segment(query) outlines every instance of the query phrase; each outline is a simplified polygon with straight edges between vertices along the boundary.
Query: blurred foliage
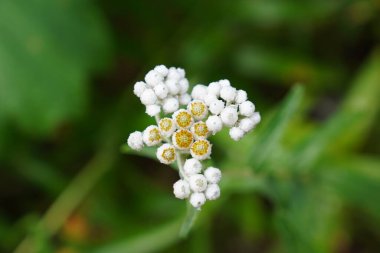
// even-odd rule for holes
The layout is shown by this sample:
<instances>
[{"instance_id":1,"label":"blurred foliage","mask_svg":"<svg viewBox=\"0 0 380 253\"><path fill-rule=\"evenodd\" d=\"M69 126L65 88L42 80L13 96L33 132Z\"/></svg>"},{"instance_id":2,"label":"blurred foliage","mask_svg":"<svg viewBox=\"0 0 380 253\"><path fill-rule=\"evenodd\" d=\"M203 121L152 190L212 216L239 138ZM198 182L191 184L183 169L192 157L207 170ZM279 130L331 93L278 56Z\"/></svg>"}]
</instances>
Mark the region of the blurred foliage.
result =
<instances>
[{"instance_id":1,"label":"blurred foliage","mask_svg":"<svg viewBox=\"0 0 380 253\"><path fill-rule=\"evenodd\" d=\"M347 0L273 1L257 0L215 1L157 1L13 0L0 3L0 252L17 252L207 252L378 252L380 248L380 126L379 110L380 82L380 2L376 0ZM134 82L143 78L145 72L158 63L184 67L192 84L227 78L236 86L247 90L264 119L255 131L239 142L233 142L225 131L213 138L213 162L223 170L222 198L203 207L187 239L179 238L179 230L186 214L186 205L172 196L172 183L178 178L175 170L155 162L152 150L145 150L137 155L123 145L129 133L153 122L132 92Z\"/></svg>"}]
</instances>

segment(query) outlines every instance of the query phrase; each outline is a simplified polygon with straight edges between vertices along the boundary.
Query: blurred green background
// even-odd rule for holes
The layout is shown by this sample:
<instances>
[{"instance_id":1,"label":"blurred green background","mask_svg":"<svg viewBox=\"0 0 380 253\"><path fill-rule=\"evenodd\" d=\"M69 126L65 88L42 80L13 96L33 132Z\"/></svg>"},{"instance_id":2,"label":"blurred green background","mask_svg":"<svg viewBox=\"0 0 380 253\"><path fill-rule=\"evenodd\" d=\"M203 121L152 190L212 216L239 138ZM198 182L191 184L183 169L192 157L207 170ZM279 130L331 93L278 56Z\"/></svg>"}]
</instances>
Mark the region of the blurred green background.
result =
<instances>
[{"instance_id":1,"label":"blurred green background","mask_svg":"<svg viewBox=\"0 0 380 253\"><path fill-rule=\"evenodd\" d=\"M303 253L324 252L380 252L380 37L380 0L351 1L345 0L274 1L266 0L123 1L119 0L1 0L0 9L0 252L47 252L66 253L89 252L101 253L136 252L299 252ZM246 90L260 112L263 120L259 127L240 142L233 142L226 131L213 138L213 162L223 171L222 198L205 204L188 238L178 238L178 231L186 211L186 202L175 199L172 193L172 184L179 178L175 171L148 157L125 153L122 146L130 132L143 129L155 121L144 113L144 108L133 94L133 83L144 78L145 73L159 63L184 68L192 85L228 78L234 86Z\"/></svg>"}]
</instances>

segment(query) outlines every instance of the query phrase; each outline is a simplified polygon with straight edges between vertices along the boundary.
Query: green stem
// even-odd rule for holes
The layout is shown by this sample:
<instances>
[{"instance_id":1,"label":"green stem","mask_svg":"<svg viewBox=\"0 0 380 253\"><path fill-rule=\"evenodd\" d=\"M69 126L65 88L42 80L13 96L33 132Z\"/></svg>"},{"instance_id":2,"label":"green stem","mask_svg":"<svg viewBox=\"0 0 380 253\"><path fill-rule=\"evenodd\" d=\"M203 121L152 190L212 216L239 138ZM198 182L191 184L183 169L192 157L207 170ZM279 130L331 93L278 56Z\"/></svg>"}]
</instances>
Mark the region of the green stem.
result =
<instances>
[{"instance_id":1,"label":"green stem","mask_svg":"<svg viewBox=\"0 0 380 253\"><path fill-rule=\"evenodd\" d=\"M188 235L190 231L193 226L196 219L200 211L200 210L195 208L188 202L187 206L187 210L184 222L183 222L179 233L179 237L182 238L186 238Z\"/></svg>"}]
</instances>

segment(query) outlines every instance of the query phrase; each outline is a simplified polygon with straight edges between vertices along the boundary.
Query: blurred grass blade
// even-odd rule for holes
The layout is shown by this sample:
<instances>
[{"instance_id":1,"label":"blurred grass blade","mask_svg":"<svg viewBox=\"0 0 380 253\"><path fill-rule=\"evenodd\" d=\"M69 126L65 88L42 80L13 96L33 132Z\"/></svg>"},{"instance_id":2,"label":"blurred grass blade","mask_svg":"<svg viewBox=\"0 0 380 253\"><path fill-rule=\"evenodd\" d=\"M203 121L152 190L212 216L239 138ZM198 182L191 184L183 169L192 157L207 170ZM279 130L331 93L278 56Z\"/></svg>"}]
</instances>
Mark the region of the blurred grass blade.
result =
<instances>
[{"instance_id":1,"label":"blurred grass blade","mask_svg":"<svg viewBox=\"0 0 380 253\"><path fill-rule=\"evenodd\" d=\"M186 238L188 235L190 231L193 226L196 219L200 211L195 208L188 202L187 205L187 210L186 214L185 219L181 227L179 234L180 238Z\"/></svg>"},{"instance_id":2,"label":"blurred grass blade","mask_svg":"<svg viewBox=\"0 0 380 253\"><path fill-rule=\"evenodd\" d=\"M304 89L301 85L296 85L290 92L290 93L281 104L278 110L268 124L264 125L265 129L259 134L256 142L251 152L250 159L250 163L256 170L260 170L263 164L271 153L273 149L275 149L279 142L288 124L300 103L304 93Z\"/></svg>"},{"instance_id":3,"label":"blurred grass blade","mask_svg":"<svg viewBox=\"0 0 380 253\"><path fill-rule=\"evenodd\" d=\"M292 169L297 170L303 170L301 171L309 170L322 154L330 151L329 147L331 146L340 135L344 134L348 131L350 131L351 127L358 122L361 118L358 114L346 113L338 113L337 115L332 117L328 122L315 131L315 134L306 139L302 144L298 146L294 152L294 164Z\"/></svg>"},{"instance_id":4,"label":"blurred grass blade","mask_svg":"<svg viewBox=\"0 0 380 253\"><path fill-rule=\"evenodd\" d=\"M178 233L180 226L181 221L175 220L156 229L140 235L134 238L129 238L123 241L113 244L105 246L93 251L95 253L144 253L157 252L161 251L165 249L172 244L179 240Z\"/></svg>"},{"instance_id":5,"label":"blurred grass blade","mask_svg":"<svg viewBox=\"0 0 380 253\"><path fill-rule=\"evenodd\" d=\"M366 211L380 222L380 159L375 158L352 156L350 158L330 160L328 163L322 163L320 168L324 170L324 178L329 185L343 199L354 207L359 208Z\"/></svg>"},{"instance_id":6,"label":"blurred grass blade","mask_svg":"<svg viewBox=\"0 0 380 253\"><path fill-rule=\"evenodd\" d=\"M362 114L361 120L354 123L346 133L339 138L335 140L335 144L334 146L336 150L352 150L360 147L365 142L366 138L370 132L370 129L373 124L380 109L380 47L374 51L354 81L351 89L343 103L341 113L346 114Z\"/></svg>"}]
</instances>

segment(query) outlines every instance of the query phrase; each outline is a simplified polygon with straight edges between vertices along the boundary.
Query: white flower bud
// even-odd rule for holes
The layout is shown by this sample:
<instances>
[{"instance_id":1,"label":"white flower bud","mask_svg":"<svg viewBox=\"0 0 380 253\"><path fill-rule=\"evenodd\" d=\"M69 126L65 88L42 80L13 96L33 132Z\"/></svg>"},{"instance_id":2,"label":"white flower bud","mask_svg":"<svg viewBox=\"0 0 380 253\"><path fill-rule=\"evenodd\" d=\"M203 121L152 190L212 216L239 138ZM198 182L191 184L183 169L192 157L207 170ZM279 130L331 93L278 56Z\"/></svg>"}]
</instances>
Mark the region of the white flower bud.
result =
<instances>
[{"instance_id":1,"label":"white flower bud","mask_svg":"<svg viewBox=\"0 0 380 253\"><path fill-rule=\"evenodd\" d=\"M240 104L246 101L247 99L247 92L243 90L238 90L236 94L235 101L238 104Z\"/></svg>"},{"instance_id":2,"label":"white flower bud","mask_svg":"<svg viewBox=\"0 0 380 253\"><path fill-rule=\"evenodd\" d=\"M230 81L226 79L222 79L224 80L220 80L219 83L221 86L221 88L229 86L231 86Z\"/></svg>"},{"instance_id":3,"label":"white flower bud","mask_svg":"<svg viewBox=\"0 0 380 253\"><path fill-rule=\"evenodd\" d=\"M188 198L190 194L190 188L188 182L184 180L178 180L178 181L174 183L173 188L173 192L176 198L183 199Z\"/></svg>"},{"instance_id":4,"label":"white flower bud","mask_svg":"<svg viewBox=\"0 0 380 253\"><path fill-rule=\"evenodd\" d=\"M220 97L226 101L229 102L235 101L234 100L236 96L236 88L230 86L226 86L222 88L221 87L220 93Z\"/></svg>"},{"instance_id":5,"label":"white flower bud","mask_svg":"<svg viewBox=\"0 0 380 253\"><path fill-rule=\"evenodd\" d=\"M250 131L255 127L255 123L253 119L251 118L246 118L242 119L239 123L239 128L245 132L246 132L246 133Z\"/></svg>"},{"instance_id":6,"label":"white flower bud","mask_svg":"<svg viewBox=\"0 0 380 253\"><path fill-rule=\"evenodd\" d=\"M204 160L209 158L211 153L211 146L212 146L209 141L204 139L201 139L196 141L191 145L190 150L190 154L191 154L193 158L195 158L199 160Z\"/></svg>"},{"instance_id":7,"label":"white flower bud","mask_svg":"<svg viewBox=\"0 0 380 253\"><path fill-rule=\"evenodd\" d=\"M218 185L216 184L209 184L205 192L205 195L208 200L214 200L220 197L220 189Z\"/></svg>"},{"instance_id":8,"label":"white flower bud","mask_svg":"<svg viewBox=\"0 0 380 253\"><path fill-rule=\"evenodd\" d=\"M215 116L209 116L207 120L206 119L206 123L208 130L214 134L222 130L223 124L220 118L221 117Z\"/></svg>"},{"instance_id":9,"label":"white flower bud","mask_svg":"<svg viewBox=\"0 0 380 253\"><path fill-rule=\"evenodd\" d=\"M199 100L203 100L207 93L207 87L205 85L199 84L195 86L194 86L192 91L191 94L192 98L195 99Z\"/></svg>"},{"instance_id":10,"label":"white flower bud","mask_svg":"<svg viewBox=\"0 0 380 253\"><path fill-rule=\"evenodd\" d=\"M185 94L181 94L178 98L180 105L188 105L191 101L191 96L187 93L183 93Z\"/></svg>"},{"instance_id":11,"label":"white flower bud","mask_svg":"<svg viewBox=\"0 0 380 253\"><path fill-rule=\"evenodd\" d=\"M156 155L159 161L164 164L170 164L175 161L176 157L176 155L174 146L171 145L166 143L166 144L161 145L157 150Z\"/></svg>"},{"instance_id":12,"label":"white flower bud","mask_svg":"<svg viewBox=\"0 0 380 253\"><path fill-rule=\"evenodd\" d=\"M181 78L181 73L175 68L174 67L170 67L168 73L167 78L172 80L177 81L181 79L182 77Z\"/></svg>"},{"instance_id":13,"label":"white flower bud","mask_svg":"<svg viewBox=\"0 0 380 253\"><path fill-rule=\"evenodd\" d=\"M209 93L205 96L204 97L204 101L206 105L210 106L211 103L218 100L217 96L211 93Z\"/></svg>"},{"instance_id":14,"label":"white flower bud","mask_svg":"<svg viewBox=\"0 0 380 253\"><path fill-rule=\"evenodd\" d=\"M161 109L162 108L158 105L154 104L152 105L147 105L146 108L146 113L150 116L152 117L158 115L160 113Z\"/></svg>"},{"instance_id":15,"label":"white flower bud","mask_svg":"<svg viewBox=\"0 0 380 253\"><path fill-rule=\"evenodd\" d=\"M173 95L173 96L178 94L180 90L180 87L178 85L176 80L172 79L169 79L165 81L165 83L168 88L170 94Z\"/></svg>"},{"instance_id":16,"label":"white flower bud","mask_svg":"<svg viewBox=\"0 0 380 253\"><path fill-rule=\"evenodd\" d=\"M201 206L205 204L206 200L206 198L204 194L202 193L193 193L192 195L191 193L190 199L189 201L192 206L198 209L200 209Z\"/></svg>"},{"instance_id":17,"label":"white flower bud","mask_svg":"<svg viewBox=\"0 0 380 253\"><path fill-rule=\"evenodd\" d=\"M185 77L185 70L182 68L178 68L176 69L178 74L181 78L183 78Z\"/></svg>"},{"instance_id":18,"label":"white flower bud","mask_svg":"<svg viewBox=\"0 0 380 253\"><path fill-rule=\"evenodd\" d=\"M147 85L143 82L139 81L141 82L136 82L134 86L134 92L133 90L134 94L138 97L141 97L142 94L145 90Z\"/></svg>"},{"instance_id":19,"label":"white flower bud","mask_svg":"<svg viewBox=\"0 0 380 253\"><path fill-rule=\"evenodd\" d=\"M156 86L158 84L163 81L163 76L154 70L150 70L146 75L145 78L145 82L152 87Z\"/></svg>"},{"instance_id":20,"label":"white flower bud","mask_svg":"<svg viewBox=\"0 0 380 253\"><path fill-rule=\"evenodd\" d=\"M251 117L253 114L255 110L255 105L250 101L245 101L239 105L239 113L244 116L249 117Z\"/></svg>"},{"instance_id":21,"label":"white flower bud","mask_svg":"<svg viewBox=\"0 0 380 253\"><path fill-rule=\"evenodd\" d=\"M161 82L162 83L160 83L153 88L155 93L157 97L161 99L165 99L167 96L169 92L168 88L165 84Z\"/></svg>"},{"instance_id":22,"label":"white flower bud","mask_svg":"<svg viewBox=\"0 0 380 253\"><path fill-rule=\"evenodd\" d=\"M165 137L169 137L173 134L176 129L175 123L174 123L173 119L169 118L162 118L159 122L158 124L161 135Z\"/></svg>"},{"instance_id":23,"label":"white flower bud","mask_svg":"<svg viewBox=\"0 0 380 253\"><path fill-rule=\"evenodd\" d=\"M134 150L141 150L143 147L144 146L142 133L138 131L134 131L136 132L131 133L128 138L128 146Z\"/></svg>"},{"instance_id":24,"label":"white flower bud","mask_svg":"<svg viewBox=\"0 0 380 253\"><path fill-rule=\"evenodd\" d=\"M202 169L202 165L200 161L196 159L192 158L191 159L187 159L184 164L184 171L187 177L188 176L189 176L200 173Z\"/></svg>"},{"instance_id":25,"label":"white flower bud","mask_svg":"<svg viewBox=\"0 0 380 253\"><path fill-rule=\"evenodd\" d=\"M205 176L201 174L194 174L189 177L189 184L192 191L197 192L202 192L206 190L207 186L207 180Z\"/></svg>"},{"instance_id":26,"label":"white flower bud","mask_svg":"<svg viewBox=\"0 0 380 253\"><path fill-rule=\"evenodd\" d=\"M221 84L218 82L213 82L209 84L207 88L208 93L215 95L216 97L220 96Z\"/></svg>"},{"instance_id":27,"label":"white flower bud","mask_svg":"<svg viewBox=\"0 0 380 253\"><path fill-rule=\"evenodd\" d=\"M237 127L232 127L229 132L230 137L234 140L236 141L240 140L244 135L246 133L241 129Z\"/></svg>"},{"instance_id":28,"label":"white flower bud","mask_svg":"<svg viewBox=\"0 0 380 253\"><path fill-rule=\"evenodd\" d=\"M261 117L259 112L255 112L250 119L254 122L254 125L256 125L261 121Z\"/></svg>"},{"instance_id":29,"label":"white flower bud","mask_svg":"<svg viewBox=\"0 0 380 253\"><path fill-rule=\"evenodd\" d=\"M168 72L168 68L164 65L159 65L155 67L154 70L162 76L164 77L167 76Z\"/></svg>"},{"instance_id":30,"label":"white flower bud","mask_svg":"<svg viewBox=\"0 0 380 253\"><path fill-rule=\"evenodd\" d=\"M153 90L154 89L147 88L149 89L145 89L145 91L141 94L140 99L142 103L142 104L147 105L151 105L156 103L157 99L157 97Z\"/></svg>"},{"instance_id":31,"label":"white flower bud","mask_svg":"<svg viewBox=\"0 0 380 253\"><path fill-rule=\"evenodd\" d=\"M222 175L221 171L217 168L213 167L208 167L204 172L204 174L208 182L212 184L217 184L221 179Z\"/></svg>"},{"instance_id":32,"label":"white flower bud","mask_svg":"<svg viewBox=\"0 0 380 253\"><path fill-rule=\"evenodd\" d=\"M164 113L172 113L179 109L179 103L178 99L172 97L170 98L165 99L163 103L163 107Z\"/></svg>"},{"instance_id":33,"label":"white flower bud","mask_svg":"<svg viewBox=\"0 0 380 253\"><path fill-rule=\"evenodd\" d=\"M220 115L221 121L222 119L223 124L229 127L231 127L237 122L238 118L238 114L236 109L230 106L226 106L228 107L224 108Z\"/></svg>"},{"instance_id":34,"label":"white flower bud","mask_svg":"<svg viewBox=\"0 0 380 253\"><path fill-rule=\"evenodd\" d=\"M225 107L225 103L221 100L214 100L214 101L210 103L209 108L210 112L215 115L217 115L221 113Z\"/></svg>"},{"instance_id":35,"label":"white flower bud","mask_svg":"<svg viewBox=\"0 0 380 253\"><path fill-rule=\"evenodd\" d=\"M157 126L151 125L146 128L143 133L143 139L144 143L148 146L152 146L156 145L162 141L162 138L159 130Z\"/></svg>"},{"instance_id":36,"label":"white flower bud","mask_svg":"<svg viewBox=\"0 0 380 253\"><path fill-rule=\"evenodd\" d=\"M179 93L182 94L186 93L188 91L189 85L189 81L185 78L184 78L180 80L178 85L179 89Z\"/></svg>"}]
</instances>

